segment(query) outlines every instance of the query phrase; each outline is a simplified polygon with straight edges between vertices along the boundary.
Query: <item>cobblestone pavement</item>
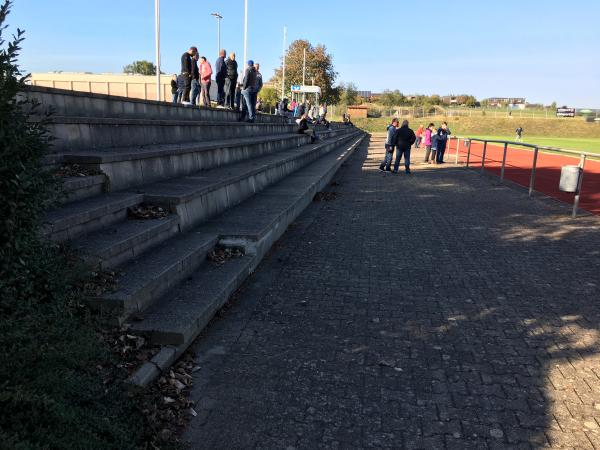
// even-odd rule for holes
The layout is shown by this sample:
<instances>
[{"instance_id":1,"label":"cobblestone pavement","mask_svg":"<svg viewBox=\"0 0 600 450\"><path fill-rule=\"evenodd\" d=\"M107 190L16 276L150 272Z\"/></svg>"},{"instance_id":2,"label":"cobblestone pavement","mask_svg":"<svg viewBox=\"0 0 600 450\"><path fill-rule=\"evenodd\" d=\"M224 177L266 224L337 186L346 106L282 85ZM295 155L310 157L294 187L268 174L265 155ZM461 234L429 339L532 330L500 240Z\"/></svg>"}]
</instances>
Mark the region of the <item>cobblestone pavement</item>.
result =
<instances>
[{"instance_id":1,"label":"cobblestone pavement","mask_svg":"<svg viewBox=\"0 0 600 450\"><path fill-rule=\"evenodd\" d=\"M498 181L455 166L415 166L413 175L384 175L378 171L382 142L373 138L370 149L366 143L341 169L329 190L338 194L337 199L312 203L238 294L231 307L222 313L194 345L201 368L195 375L194 399L198 413L184 434L196 449L272 448L279 449L348 448L466 449L471 448L600 448L600 221L595 217L568 218L569 207L544 199L529 199L524 189L501 185Z\"/></svg>"}]
</instances>

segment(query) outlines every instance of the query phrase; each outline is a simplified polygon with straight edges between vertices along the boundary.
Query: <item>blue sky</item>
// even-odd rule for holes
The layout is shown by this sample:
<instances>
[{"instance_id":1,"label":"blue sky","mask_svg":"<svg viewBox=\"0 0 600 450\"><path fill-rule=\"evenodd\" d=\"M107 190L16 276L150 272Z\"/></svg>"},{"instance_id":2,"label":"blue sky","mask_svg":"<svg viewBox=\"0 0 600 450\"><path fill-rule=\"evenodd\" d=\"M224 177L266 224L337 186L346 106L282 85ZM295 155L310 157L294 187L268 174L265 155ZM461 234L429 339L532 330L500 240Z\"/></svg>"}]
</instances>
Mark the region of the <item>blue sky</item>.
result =
<instances>
[{"instance_id":1,"label":"blue sky","mask_svg":"<svg viewBox=\"0 0 600 450\"><path fill-rule=\"evenodd\" d=\"M403 93L444 94L468 93L480 98L495 96L525 97L531 102L557 103L577 107L600 107L600 2L593 0L507 0L491 2L481 0L427 1L406 0L390 1L325 0L304 2L283 0L249 0L249 57L261 62L263 75L269 77L280 63L284 23L288 26L288 43L299 38L326 45L333 58L340 81L353 82L362 90L400 89ZM154 0L16 0L9 21L11 28L18 26L27 32L20 63L29 72L65 71L120 72L123 66L137 59L154 59ZM222 46L243 56L243 0L212 1L206 0L191 1L161 0L162 69L169 74L177 71L180 54L191 45L196 45L201 53L214 60L216 53L216 21L209 13L216 11L222 13Z\"/></svg>"}]
</instances>

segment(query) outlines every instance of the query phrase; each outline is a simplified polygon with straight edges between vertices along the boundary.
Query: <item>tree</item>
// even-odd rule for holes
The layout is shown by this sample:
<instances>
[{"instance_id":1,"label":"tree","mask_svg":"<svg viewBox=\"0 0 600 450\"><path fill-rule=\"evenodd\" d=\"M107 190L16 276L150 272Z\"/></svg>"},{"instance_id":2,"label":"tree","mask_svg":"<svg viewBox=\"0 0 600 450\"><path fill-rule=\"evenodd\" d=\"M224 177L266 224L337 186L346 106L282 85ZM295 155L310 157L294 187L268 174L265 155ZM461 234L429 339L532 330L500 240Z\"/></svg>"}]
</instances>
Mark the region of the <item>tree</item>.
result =
<instances>
[{"instance_id":1,"label":"tree","mask_svg":"<svg viewBox=\"0 0 600 450\"><path fill-rule=\"evenodd\" d=\"M343 83L341 83L338 88L339 90L339 103L346 106L351 105L355 105L359 103L358 93L356 85L353 83L349 83L346 85Z\"/></svg>"},{"instance_id":2,"label":"tree","mask_svg":"<svg viewBox=\"0 0 600 450\"><path fill-rule=\"evenodd\" d=\"M258 96L261 100L265 111L269 112L269 110L275 107L279 99L278 93L276 89L271 87L264 87L260 92Z\"/></svg>"},{"instance_id":3,"label":"tree","mask_svg":"<svg viewBox=\"0 0 600 450\"><path fill-rule=\"evenodd\" d=\"M339 96L339 92L334 86L335 81L338 74L334 69L332 55L327 53L325 46L320 44L314 47L308 40L297 40L291 43L286 53L286 71L284 91L286 96L291 90L291 85L298 85L302 84L303 74L303 59L304 49L306 49L306 77L305 82L308 86L313 84L320 87L322 92L321 98L326 102L332 104L337 103ZM282 80L282 67L279 67L270 81L275 83L279 90Z\"/></svg>"},{"instance_id":4,"label":"tree","mask_svg":"<svg viewBox=\"0 0 600 450\"><path fill-rule=\"evenodd\" d=\"M152 62L144 60L139 60L141 61L136 61L124 67L123 70L124 73L132 74L149 75L156 75L156 66Z\"/></svg>"}]
</instances>

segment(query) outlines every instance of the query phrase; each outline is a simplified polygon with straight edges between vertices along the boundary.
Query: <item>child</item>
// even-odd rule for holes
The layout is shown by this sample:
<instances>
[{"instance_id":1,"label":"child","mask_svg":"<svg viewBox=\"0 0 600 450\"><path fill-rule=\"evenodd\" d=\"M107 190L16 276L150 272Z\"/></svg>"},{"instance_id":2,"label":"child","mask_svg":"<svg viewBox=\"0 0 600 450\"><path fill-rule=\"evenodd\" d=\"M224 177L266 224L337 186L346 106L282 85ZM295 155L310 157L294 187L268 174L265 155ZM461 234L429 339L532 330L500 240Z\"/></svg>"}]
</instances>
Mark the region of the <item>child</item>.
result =
<instances>
[{"instance_id":1,"label":"child","mask_svg":"<svg viewBox=\"0 0 600 450\"><path fill-rule=\"evenodd\" d=\"M426 129L425 130L424 135L425 155L424 162L426 163L430 163L429 159L432 151L432 139L434 127L434 123L430 123ZM435 160L435 156L433 159Z\"/></svg>"},{"instance_id":2,"label":"child","mask_svg":"<svg viewBox=\"0 0 600 450\"><path fill-rule=\"evenodd\" d=\"M437 164L437 154L439 137L438 134L433 132L433 130L432 129L432 133L431 142L432 142L431 147L431 163L433 164Z\"/></svg>"},{"instance_id":3,"label":"child","mask_svg":"<svg viewBox=\"0 0 600 450\"><path fill-rule=\"evenodd\" d=\"M397 118L394 118L390 124L387 129L387 136L385 144L385 157L380 166L379 170L383 172L386 171L391 171L391 164L394 151L394 142L396 130L398 128L399 122Z\"/></svg>"}]
</instances>

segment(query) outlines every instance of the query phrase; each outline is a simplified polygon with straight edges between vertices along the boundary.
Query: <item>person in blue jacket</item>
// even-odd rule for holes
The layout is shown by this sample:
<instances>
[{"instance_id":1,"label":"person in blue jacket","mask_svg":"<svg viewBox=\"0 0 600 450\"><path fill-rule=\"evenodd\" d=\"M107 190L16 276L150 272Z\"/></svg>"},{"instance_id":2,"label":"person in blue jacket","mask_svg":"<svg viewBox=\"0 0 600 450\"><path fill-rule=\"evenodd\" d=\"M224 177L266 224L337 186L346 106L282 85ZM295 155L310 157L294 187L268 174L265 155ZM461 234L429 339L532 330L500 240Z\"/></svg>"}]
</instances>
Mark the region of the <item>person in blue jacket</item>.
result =
<instances>
[{"instance_id":1,"label":"person in blue jacket","mask_svg":"<svg viewBox=\"0 0 600 450\"><path fill-rule=\"evenodd\" d=\"M436 160L437 164L444 164L444 155L448 138L451 133L450 129L448 127L446 122L443 122L442 126L437 130L437 149Z\"/></svg>"},{"instance_id":2,"label":"person in blue jacket","mask_svg":"<svg viewBox=\"0 0 600 450\"><path fill-rule=\"evenodd\" d=\"M398 118L394 118L391 123L387 128L387 135L385 145L385 156L383 161L381 162L379 170L383 172L384 171L391 171L391 165L394 149L395 134L399 124Z\"/></svg>"}]
</instances>

